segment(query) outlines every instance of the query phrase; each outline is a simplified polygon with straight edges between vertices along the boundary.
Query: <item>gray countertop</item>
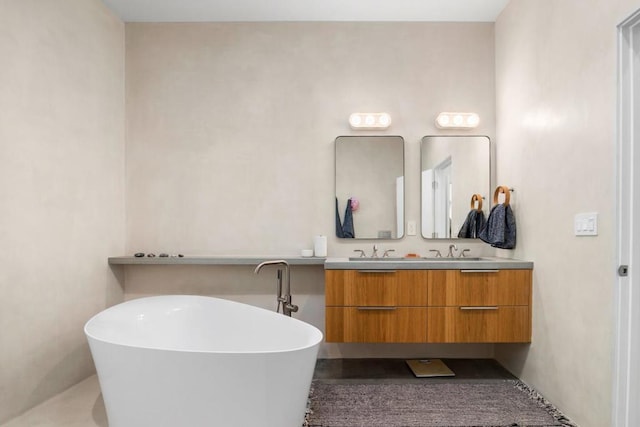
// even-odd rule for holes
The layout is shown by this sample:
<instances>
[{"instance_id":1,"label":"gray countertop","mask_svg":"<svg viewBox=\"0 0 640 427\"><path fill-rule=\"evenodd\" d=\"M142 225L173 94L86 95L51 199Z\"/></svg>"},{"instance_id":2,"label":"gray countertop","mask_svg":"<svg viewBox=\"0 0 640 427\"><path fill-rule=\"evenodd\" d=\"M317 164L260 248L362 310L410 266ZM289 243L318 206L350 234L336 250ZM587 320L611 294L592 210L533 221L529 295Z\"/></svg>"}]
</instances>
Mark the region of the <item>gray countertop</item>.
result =
<instances>
[{"instance_id":1,"label":"gray countertop","mask_svg":"<svg viewBox=\"0 0 640 427\"><path fill-rule=\"evenodd\" d=\"M436 258L396 259L398 258L372 260L367 258L352 260L346 257L341 258L337 257L327 258L322 257L276 256L191 256L187 255L183 257L143 257L125 256L109 257L107 262L111 265L238 265L254 266L264 261L270 260L283 259L291 265L315 265L322 266L326 269L348 270L358 270L445 269L489 270L494 269L533 269L533 262L493 257L484 257L474 260L469 260L461 258L449 259Z\"/></svg>"},{"instance_id":2,"label":"gray countertop","mask_svg":"<svg viewBox=\"0 0 640 427\"><path fill-rule=\"evenodd\" d=\"M386 260L384 259L373 260L365 258L356 260L352 260L346 258L327 258L324 264L326 270L403 270L437 269L444 270L486 270L509 269L533 269L533 262L502 258L492 257L482 257L476 260L470 260L462 258L448 259L437 258L393 259Z\"/></svg>"},{"instance_id":3,"label":"gray countertop","mask_svg":"<svg viewBox=\"0 0 640 427\"><path fill-rule=\"evenodd\" d=\"M186 255L183 257L158 257L141 257L127 256L109 257L107 262L111 265L252 265L254 266L264 261L281 259L286 261L291 265L323 265L327 258L321 257L271 256L192 256Z\"/></svg>"}]
</instances>

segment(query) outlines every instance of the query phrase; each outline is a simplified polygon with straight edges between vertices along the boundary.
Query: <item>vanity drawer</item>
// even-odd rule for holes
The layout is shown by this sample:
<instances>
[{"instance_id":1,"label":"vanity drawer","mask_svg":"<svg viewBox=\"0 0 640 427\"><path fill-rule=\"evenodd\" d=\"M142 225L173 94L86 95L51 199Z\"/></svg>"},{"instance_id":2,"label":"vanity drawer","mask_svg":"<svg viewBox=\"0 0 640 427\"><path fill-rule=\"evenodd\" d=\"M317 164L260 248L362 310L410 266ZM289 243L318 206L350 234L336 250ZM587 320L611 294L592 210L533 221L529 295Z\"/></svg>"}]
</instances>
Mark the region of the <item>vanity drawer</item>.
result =
<instances>
[{"instance_id":1,"label":"vanity drawer","mask_svg":"<svg viewBox=\"0 0 640 427\"><path fill-rule=\"evenodd\" d=\"M401 270L397 271L377 270L326 270L325 275L326 306L343 306L356 307L361 306L385 307L408 306L426 306L428 297L428 276L427 271L417 270Z\"/></svg>"},{"instance_id":2,"label":"vanity drawer","mask_svg":"<svg viewBox=\"0 0 640 427\"><path fill-rule=\"evenodd\" d=\"M443 307L429 308L428 317L429 327L427 337L427 342L456 343L525 343L531 341L531 314L529 306L463 306L459 307Z\"/></svg>"},{"instance_id":3,"label":"vanity drawer","mask_svg":"<svg viewBox=\"0 0 640 427\"><path fill-rule=\"evenodd\" d=\"M531 295L532 270L449 270L433 273L429 288L429 306L509 306L530 305Z\"/></svg>"},{"instance_id":4,"label":"vanity drawer","mask_svg":"<svg viewBox=\"0 0 640 427\"><path fill-rule=\"evenodd\" d=\"M405 343L414 343L425 342L427 333L427 309L418 307L326 307L326 341L331 342Z\"/></svg>"}]
</instances>

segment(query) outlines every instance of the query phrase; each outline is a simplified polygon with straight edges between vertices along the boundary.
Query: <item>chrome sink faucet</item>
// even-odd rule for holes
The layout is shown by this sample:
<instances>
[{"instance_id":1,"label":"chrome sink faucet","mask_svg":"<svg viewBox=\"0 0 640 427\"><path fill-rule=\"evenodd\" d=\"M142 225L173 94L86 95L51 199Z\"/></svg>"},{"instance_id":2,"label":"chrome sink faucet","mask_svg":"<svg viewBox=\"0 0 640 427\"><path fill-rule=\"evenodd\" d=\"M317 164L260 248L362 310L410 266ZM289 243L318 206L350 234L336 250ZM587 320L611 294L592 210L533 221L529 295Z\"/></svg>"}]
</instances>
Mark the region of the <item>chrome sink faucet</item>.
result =
<instances>
[{"instance_id":1,"label":"chrome sink faucet","mask_svg":"<svg viewBox=\"0 0 640 427\"><path fill-rule=\"evenodd\" d=\"M378 247L375 243L373 246L373 250L371 255L370 258L379 258L378 250L380 249ZM366 254L364 250L359 249L355 249L354 252L359 253L359 258L366 258ZM389 257L389 253L396 251L393 249L389 249L384 251L383 258L385 257Z\"/></svg>"},{"instance_id":2,"label":"chrome sink faucet","mask_svg":"<svg viewBox=\"0 0 640 427\"><path fill-rule=\"evenodd\" d=\"M257 275L264 266L273 265L277 265L284 266L284 270L286 274L286 285L283 296L283 291L282 287L283 283L283 269L279 268L277 272L277 306L276 311L279 312L282 305L282 313L287 316L291 317L291 312L297 312L299 308L297 305L293 305L292 301L290 281L290 268L288 263L284 260L274 260L272 261L265 261L261 263L255 268L254 273Z\"/></svg>"},{"instance_id":3,"label":"chrome sink faucet","mask_svg":"<svg viewBox=\"0 0 640 427\"><path fill-rule=\"evenodd\" d=\"M453 250L456 250L457 252L457 246L455 244L451 244L450 246L449 244L449 250L447 256L447 258L452 258L454 257Z\"/></svg>"},{"instance_id":4,"label":"chrome sink faucet","mask_svg":"<svg viewBox=\"0 0 640 427\"><path fill-rule=\"evenodd\" d=\"M378 249L377 245L374 244L373 247L373 251L371 257L372 258L378 258Z\"/></svg>"}]
</instances>

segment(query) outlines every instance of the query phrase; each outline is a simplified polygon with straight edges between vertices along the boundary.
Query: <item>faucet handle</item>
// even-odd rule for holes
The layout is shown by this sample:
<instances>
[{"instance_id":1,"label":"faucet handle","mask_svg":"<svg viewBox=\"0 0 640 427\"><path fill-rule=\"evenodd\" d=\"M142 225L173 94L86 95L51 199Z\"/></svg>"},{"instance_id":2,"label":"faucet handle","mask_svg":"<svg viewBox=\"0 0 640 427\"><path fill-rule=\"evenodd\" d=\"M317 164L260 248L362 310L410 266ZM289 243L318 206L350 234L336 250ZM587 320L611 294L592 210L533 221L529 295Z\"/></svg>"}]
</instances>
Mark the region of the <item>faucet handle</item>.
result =
<instances>
[{"instance_id":1,"label":"faucet handle","mask_svg":"<svg viewBox=\"0 0 640 427\"><path fill-rule=\"evenodd\" d=\"M466 252L470 252L470 249L463 249L460 254L459 257L460 258L465 258L466 256Z\"/></svg>"},{"instance_id":2,"label":"faucet handle","mask_svg":"<svg viewBox=\"0 0 640 427\"><path fill-rule=\"evenodd\" d=\"M433 252L437 253L435 255L436 258L441 258L442 256L439 250L435 249L431 249L433 250L429 250L429 252Z\"/></svg>"},{"instance_id":3,"label":"faucet handle","mask_svg":"<svg viewBox=\"0 0 640 427\"><path fill-rule=\"evenodd\" d=\"M385 250L383 254L383 258L388 257L389 257L389 253L391 252L395 252L395 250L393 249L388 249L386 250Z\"/></svg>"},{"instance_id":4,"label":"faucet handle","mask_svg":"<svg viewBox=\"0 0 640 427\"><path fill-rule=\"evenodd\" d=\"M358 252L360 253L360 257L362 258L366 257L365 251L360 249L356 249L355 251L354 249L354 252Z\"/></svg>"}]
</instances>

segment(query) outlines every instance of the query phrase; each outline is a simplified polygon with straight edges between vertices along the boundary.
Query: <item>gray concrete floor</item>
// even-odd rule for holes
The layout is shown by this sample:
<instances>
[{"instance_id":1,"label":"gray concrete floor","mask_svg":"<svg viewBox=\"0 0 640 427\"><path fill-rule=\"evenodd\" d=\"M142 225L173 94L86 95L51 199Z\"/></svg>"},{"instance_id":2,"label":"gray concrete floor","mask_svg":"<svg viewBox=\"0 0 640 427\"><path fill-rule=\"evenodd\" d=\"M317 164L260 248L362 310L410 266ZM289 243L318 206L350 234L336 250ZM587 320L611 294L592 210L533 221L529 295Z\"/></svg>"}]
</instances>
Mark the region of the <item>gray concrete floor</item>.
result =
<instances>
[{"instance_id":1,"label":"gray concrete floor","mask_svg":"<svg viewBox=\"0 0 640 427\"><path fill-rule=\"evenodd\" d=\"M401 382L438 381L444 382L455 381L473 381L517 379L493 359L440 359L455 373L453 377L416 378L406 363L406 359L318 359L313 379L320 380L383 382L392 381L396 383Z\"/></svg>"},{"instance_id":2,"label":"gray concrete floor","mask_svg":"<svg viewBox=\"0 0 640 427\"><path fill-rule=\"evenodd\" d=\"M32 409L20 416L2 425L2 427L108 427L106 415L97 377L94 375Z\"/></svg>"}]
</instances>

